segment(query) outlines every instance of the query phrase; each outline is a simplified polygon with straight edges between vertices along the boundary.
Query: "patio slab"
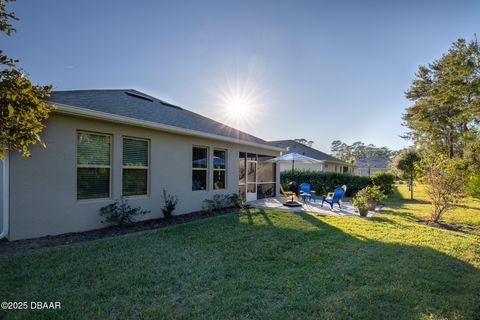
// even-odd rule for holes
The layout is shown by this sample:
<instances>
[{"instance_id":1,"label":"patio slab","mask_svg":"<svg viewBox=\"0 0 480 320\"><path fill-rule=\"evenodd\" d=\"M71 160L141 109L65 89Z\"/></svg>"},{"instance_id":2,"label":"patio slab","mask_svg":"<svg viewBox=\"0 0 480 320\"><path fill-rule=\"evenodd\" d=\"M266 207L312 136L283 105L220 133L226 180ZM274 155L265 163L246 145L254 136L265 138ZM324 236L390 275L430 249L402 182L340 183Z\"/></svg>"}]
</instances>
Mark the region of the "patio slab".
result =
<instances>
[{"instance_id":1,"label":"patio slab","mask_svg":"<svg viewBox=\"0 0 480 320\"><path fill-rule=\"evenodd\" d=\"M274 209L278 210L301 211L308 212L316 214L325 215L352 216L359 216L359 214L349 201L343 201L342 208L338 208L338 206L334 204L334 209L332 210L329 205L325 203L323 208L321 205L321 201L308 201L305 203L301 201L302 205L301 207L288 207L283 205L284 197L275 197L273 198L269 198L261 199L249 202L248 203L251 207L261 209ZM371 217L376 213L370 210L366 217Z\"/></svg>"}]
</instances>

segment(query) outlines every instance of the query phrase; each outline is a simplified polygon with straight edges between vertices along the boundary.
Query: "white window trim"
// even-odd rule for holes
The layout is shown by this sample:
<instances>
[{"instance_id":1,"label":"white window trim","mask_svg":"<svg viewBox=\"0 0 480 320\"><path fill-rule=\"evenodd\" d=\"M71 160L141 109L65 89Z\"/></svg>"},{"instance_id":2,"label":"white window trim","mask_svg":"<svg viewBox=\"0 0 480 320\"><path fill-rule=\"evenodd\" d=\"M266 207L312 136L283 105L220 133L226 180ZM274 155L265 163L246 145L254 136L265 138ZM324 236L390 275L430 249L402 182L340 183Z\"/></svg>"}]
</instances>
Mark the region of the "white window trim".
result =
<instances>
[{"instance_id":1,"label":"white window trim","mask_svg":"<svg viewBox=\"0 0 480 320\"><path fill-rule=\"evenodd\" d=\"M122 193L122 197L128 198L141 197L150 196L150 175L151 155L151 146L150 139L144 138L140 138L129 136L123 136L122 139ZM148 165L146 166L125 166L123 163L123 143L125 139L133 140L146 141L147 143L147 157ZM123 195L123 170L125 169L130 169L147 170L147 189L145 194L131 195L125 196L127 195Z\"/></svg>"},{"instance_id":2,"label":"white window trim","mask_svg":"<svg viewBox=\"0 0 480 320\"><path fill-rule=\"evenodd\" d=\"M193 145L191 149L192 151L191 161L193 161L193 149L196 148L206 149L207 158L207 167L205 168L194 168L192 162L191 164L192 174L193 172L194 171L206 171L206 187L203 191L202 189L197 190L193 190L192 188L192 192L208 192L209 190L210 169L210 148L207 146ZM193 175L191 178L193 183Z\"/></svg>"},{"instance_id":3,"label":"white window trim","mask_svg":"<svg viewBox=\"0 0 480 320\"><path fill-rule=\"evenodd\" d=\"M213 181L213 190L218 191L227 190L228 180L228 176L227 172L228 166L228 151L227 149L215 148L213 150L212 161L213 177L215 177L215 171L221 171L225 172L225 177L224 186L225 187L216 189L215 186L215 181ZM215 151L223 151L225 154L225 167L222 169L216 169L214 163L213 158L215 155Z\"/></svg>"},{"instance_id":4,"label":"white window trim","mask_svg":"<svg viewBox=\"0 0 480 320\"><path fill-rule=\"evenodd\" d=\"M113 159L113 152L114 138L113 134L104 133L92 131L82 130L76 130L75 141L75 195L76 201L81 202L95 201L102 200L108 200L112 199L113 189L112 191L113 181L113 171L112 167ZM78 138L79 134L87 134L92 135L105 136L110 137L110 153L109 155L110 165L92 165L78 164ZM108 197L97 198L79 199L78 196L78 168L109 168L109 193Z\"/></svg>"}]
</instances>

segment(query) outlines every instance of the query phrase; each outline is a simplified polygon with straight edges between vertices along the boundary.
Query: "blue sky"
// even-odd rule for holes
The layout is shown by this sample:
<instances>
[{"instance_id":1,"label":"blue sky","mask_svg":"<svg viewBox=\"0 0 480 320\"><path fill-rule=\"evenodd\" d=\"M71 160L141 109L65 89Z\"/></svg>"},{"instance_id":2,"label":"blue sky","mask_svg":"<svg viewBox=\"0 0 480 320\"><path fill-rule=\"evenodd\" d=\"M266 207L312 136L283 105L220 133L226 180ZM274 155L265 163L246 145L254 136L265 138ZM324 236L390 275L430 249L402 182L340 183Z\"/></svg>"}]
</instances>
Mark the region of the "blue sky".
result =
<instances>
[{"instance_id":1,"label":"blue sky","mask_svg":"<svg viewBox=\"0 0 480 320\"><path fill-rule=\"evenodd\" d=\"M116 88L134 88L217 120L232 123L225 110L225 97L237 92L249 92L252 115L238 124L241 129L267 140L305 138L315 141L314 147L329 152L331 141L337 139L350 143L358 140L396 149L410 144L399 137L406 130L401 125L401 115L409 103L403 96L419 66L441 56L457 38L471 39L480 29L480 1L184 1L52 1L21 1L8 5L21 20L15 24L18 31L11 37L0 36L1 46L7 54L20 60L20 65L36 84L53 84L55 89Z\"/></svg>"}]
</instances>

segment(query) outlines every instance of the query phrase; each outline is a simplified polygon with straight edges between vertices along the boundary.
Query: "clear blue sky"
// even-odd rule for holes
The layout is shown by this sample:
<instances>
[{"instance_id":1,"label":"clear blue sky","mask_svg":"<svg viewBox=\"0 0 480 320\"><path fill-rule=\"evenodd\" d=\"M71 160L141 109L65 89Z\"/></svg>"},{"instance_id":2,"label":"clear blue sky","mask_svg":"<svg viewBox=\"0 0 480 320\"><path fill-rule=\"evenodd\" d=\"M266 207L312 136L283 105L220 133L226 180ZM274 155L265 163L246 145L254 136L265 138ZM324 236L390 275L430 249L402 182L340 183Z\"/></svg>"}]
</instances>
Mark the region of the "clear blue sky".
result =
<instances>
[{"instance_id":1,"label":"clear blue sky","mask_svg":"<svg viewBox=\"0 0 480 320\"><path fill-rule=\"evenodd\" d=\"M446 51L454 40L461 37L470 39L480 31L480 1L204 1L70 1L60 0L29 1L21 0L8 6L21 20L15 24L19 31L10 38L0 37L2 50L17 59L36 84L53 84L55 89L114 88L134 88L220 121L226 121L221 96L231 88L251 91L257 114L240 125L241 129L267 140L306 138L315 141L314 147L329 152L331 140L339 139L349 143L359 140L396 149L410 144L399 137L405 130L401 125L401 114L409 102L403 97L419 65L428 63Z\"/></svg>"}]
</instances>

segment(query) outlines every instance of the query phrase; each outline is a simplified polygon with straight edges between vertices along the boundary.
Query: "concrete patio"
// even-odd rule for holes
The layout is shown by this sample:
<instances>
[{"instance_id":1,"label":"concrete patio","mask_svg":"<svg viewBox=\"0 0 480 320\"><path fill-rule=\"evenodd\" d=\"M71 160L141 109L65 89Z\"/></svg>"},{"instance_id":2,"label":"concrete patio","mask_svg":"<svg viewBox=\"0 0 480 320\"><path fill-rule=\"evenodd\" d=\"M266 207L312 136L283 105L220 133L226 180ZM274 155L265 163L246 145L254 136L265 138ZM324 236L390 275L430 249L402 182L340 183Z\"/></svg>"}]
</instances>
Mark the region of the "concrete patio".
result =
<instances>
[{"instance_id":1,"label":"concrete patio","mask_svg":"<svg viewBox=\"0 0 480 320\"><path fill-rule=\"evenodd\" d=\"M300 200L300 203L302 203L302 207L288 207L283 205L284 197L280 196L281 197L269 198L261 199L249 202L248 203L252 208L267 209L285 210L294 211L303 211L323 215L355 216L359 216L359 214L350 202L344 201L341 209L335 204L333 210L331 209L329 204L325 203L323 207L321 205L321 200L316 202L310 201L305 202L305 203ZM369 211L367 217L371 217L376 213L373 211Z\"/></svg>"}]
</instances>

